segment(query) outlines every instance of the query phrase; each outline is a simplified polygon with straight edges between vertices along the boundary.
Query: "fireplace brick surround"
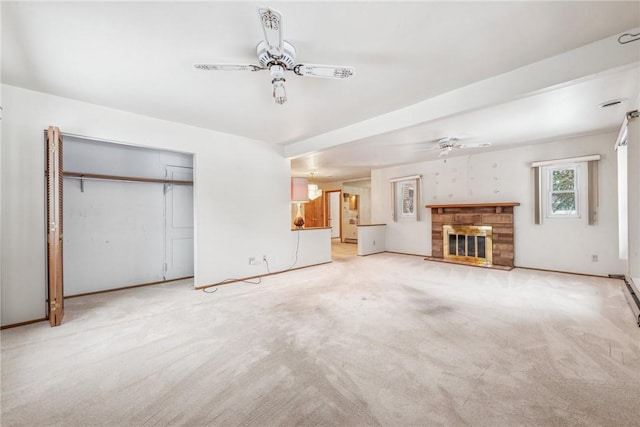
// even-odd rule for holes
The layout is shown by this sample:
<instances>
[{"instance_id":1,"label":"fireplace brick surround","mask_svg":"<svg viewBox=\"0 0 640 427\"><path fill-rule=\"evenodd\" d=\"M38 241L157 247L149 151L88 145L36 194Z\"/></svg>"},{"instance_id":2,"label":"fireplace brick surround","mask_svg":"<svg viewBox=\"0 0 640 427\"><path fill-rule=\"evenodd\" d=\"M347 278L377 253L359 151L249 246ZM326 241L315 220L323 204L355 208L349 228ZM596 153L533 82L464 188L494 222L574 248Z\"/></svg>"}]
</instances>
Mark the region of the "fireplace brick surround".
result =
<instances>
[{"instance_id":1,"label":"fireplace brick surround","mask_svg":"<svg viewBox=\"0 0 640 427\"><path fill-rule=\"evenodd\" d=\"M431 209L432 225L432 258L439 259L444 259L443 248L443 225L460 226L491 226L493 235L493 246L492 250L493 258L492 266L514 268L514 207L521 205L517 202L501 203L463 204L429 205L425 207Z\"/></svg>"}]
</instances>

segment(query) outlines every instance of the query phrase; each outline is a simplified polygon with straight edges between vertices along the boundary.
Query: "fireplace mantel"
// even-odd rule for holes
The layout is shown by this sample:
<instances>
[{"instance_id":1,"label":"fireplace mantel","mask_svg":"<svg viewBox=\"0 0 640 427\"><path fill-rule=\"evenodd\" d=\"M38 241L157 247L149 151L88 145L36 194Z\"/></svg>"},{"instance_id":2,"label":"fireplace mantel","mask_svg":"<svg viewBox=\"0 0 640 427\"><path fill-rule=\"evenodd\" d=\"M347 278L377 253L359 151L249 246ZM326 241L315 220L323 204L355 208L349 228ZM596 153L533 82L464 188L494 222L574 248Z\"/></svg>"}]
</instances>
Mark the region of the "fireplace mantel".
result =
<instances>
[{"instance_id":1,"label":"fireplace mantel","mask_svg":"<svg viewBox=\"0 0 640 427\"><path fill-rule=\"evenodd\" d=\"M443 213L445 209L450 208L485 208L487 207L492 208L496 208L496 213L501 213L503 207L512 207L521 205L519 202L493 202L491 203L481 203L459 204L438 204L426 205L425 207L429 209L437 209L439 213Z\"/></svg>"}]
</instances>

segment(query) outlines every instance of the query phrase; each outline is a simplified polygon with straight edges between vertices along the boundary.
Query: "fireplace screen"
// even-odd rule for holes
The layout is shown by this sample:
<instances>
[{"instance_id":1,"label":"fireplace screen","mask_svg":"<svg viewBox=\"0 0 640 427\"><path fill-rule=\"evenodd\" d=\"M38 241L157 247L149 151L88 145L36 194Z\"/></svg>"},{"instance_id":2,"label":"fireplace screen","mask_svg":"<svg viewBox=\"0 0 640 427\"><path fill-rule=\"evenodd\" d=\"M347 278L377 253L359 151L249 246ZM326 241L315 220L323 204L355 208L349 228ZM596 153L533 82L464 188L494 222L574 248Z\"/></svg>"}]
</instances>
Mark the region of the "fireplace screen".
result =
<instances>
[{"instance_id":1,"label":"fireplace screen","mask_svg":"<svg viewBox=\"0 0 640 427\"><path fill-rule=\"evenodd\" d=\"M467 263L481 265L492 265L492 226L459 226L443 225L443 231L444 257L450 259Z\"/></svg>"}]
</instances>

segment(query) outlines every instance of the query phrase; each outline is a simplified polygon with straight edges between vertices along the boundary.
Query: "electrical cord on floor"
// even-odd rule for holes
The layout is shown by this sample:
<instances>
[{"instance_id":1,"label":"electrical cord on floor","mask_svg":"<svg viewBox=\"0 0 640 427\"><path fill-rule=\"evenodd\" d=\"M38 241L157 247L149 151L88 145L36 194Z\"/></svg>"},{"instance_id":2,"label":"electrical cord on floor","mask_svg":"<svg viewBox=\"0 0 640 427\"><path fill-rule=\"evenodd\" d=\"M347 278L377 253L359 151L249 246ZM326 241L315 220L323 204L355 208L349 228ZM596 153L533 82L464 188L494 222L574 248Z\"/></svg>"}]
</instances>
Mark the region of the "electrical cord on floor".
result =
<instances>
[{"instance_id":1,"label":"electrical cord on floor","mask_svg":"<svg viewBox=\"0 0 640 427\"><path fill-rule=\"evenodd\" d=\"M234 282L239 282L256 285L261 284L262 280L261 281L261 277L258 277L256 281L252 281L247 279L238 279L230 278L210 285L201 289L205 293L214 293L218 290L217 286L220 285L227 283ZM213 288L213 290L208 290L209 288Z\"/></svg>"},{"instance_id":2,"label":"electrical cord on floor","mask_svg":"<svg viewBox=\"0 0 640 427\"><path fill-rule=\"evenodd\" d=\"M256 285L261 284L262 280L261 277L257 277L257 281L253 281L244 279L238 279L230 278L213 284L208 286L209 287L202 288L202 292L212 294L218 291L217 285L220 285L231 282L239 282L251 284ZM295 256L294 262L288 268L282 271L288 271L292 269L298 262L298 258L300 238L300 229L297 232L297 238ZM265 256L262 260L265 262L268 274L272 274L271 273L268 261ZM208 290L209 288L213 288L212 290Z\"/></svg>"}]
</instances>

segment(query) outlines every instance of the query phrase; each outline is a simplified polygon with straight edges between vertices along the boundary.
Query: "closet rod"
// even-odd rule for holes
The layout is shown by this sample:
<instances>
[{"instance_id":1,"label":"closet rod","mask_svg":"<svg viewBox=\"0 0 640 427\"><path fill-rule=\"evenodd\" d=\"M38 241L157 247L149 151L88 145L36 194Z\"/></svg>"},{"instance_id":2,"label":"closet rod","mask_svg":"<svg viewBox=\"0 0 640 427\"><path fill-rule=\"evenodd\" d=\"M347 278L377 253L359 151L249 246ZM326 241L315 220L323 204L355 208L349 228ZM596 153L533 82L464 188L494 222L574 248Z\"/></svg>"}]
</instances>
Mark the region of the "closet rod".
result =
<instances>
[{"instance_id":1,"label":"closet rod","mask_svg":"<svg viewBox=\"0 0 640 427\"><path fill-rule=\"evenodd\" d=\"M70 172L64 172L63 176L68 178L96 180L115 181L138 182L169 184L180 185L193 185L193 181L182 180L160 179L151 178L131 177L110 175L86 173Z\"/></svg>"}]
</instances>

